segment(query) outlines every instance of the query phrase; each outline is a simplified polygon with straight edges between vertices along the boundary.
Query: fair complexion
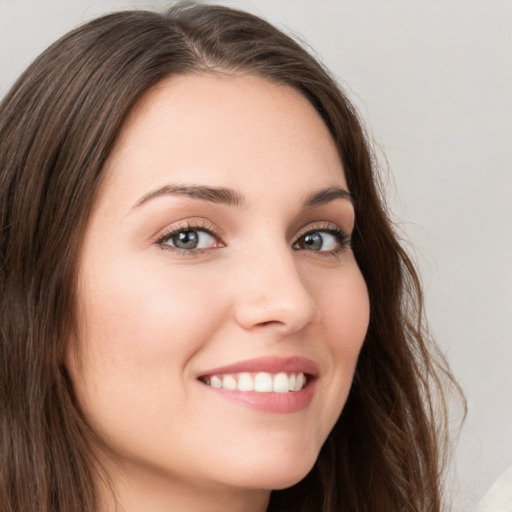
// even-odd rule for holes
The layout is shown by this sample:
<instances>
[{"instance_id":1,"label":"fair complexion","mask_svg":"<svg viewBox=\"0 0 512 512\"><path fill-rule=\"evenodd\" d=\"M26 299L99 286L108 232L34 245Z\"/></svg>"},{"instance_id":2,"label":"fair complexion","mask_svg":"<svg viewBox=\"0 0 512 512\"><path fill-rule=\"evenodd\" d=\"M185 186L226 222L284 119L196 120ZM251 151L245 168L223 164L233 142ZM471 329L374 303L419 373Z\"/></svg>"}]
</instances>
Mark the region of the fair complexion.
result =
<instances>
[{"instance_id":1,"label":"fair complexion","mask_svg":"<svg viewBox=\"0 0 512 512\"><path fill-rule=\"evenodd\" d=\"M105 176L87 227L79 263L78 300L79 340L69 346L67 365L79 403L99 439L95 448L123 511L170 512L264 512L271 490L292 486L308 473L345 403L368 324L369 312L367 289L350 247L355 214L339 157L326 125L305 98L293 89L257 77L209 74L167 78L140 99L123 127L105 169ZM114 510L110 494L104 492L104 510Z\"/></svg>"}]
</instances>

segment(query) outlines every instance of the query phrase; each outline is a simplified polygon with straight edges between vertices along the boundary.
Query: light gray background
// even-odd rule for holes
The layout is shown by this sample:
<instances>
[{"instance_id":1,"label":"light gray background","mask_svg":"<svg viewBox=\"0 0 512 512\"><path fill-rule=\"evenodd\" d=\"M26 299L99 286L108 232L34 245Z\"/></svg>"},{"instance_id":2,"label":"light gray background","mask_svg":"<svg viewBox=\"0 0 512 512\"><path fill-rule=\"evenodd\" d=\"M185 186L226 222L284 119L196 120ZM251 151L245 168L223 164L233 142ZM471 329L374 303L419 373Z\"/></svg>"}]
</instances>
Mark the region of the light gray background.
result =
<instances>
[{"instance_id":1,"label":"light gray background","mask_svg":"<svg viewBox=\"0 0 512 512\"><path fill-rule=\"evenodd\" d=\"M455 512L471 512L490 485L512 461L512 63L512 1L508 0L358 0L240 0L225 3L246 8L305 38L341 80L371 128L374 137L385 154L393 177L386 178L397 224L411 242L423 276L430 322L436 335L468 397L469 413L456 451L449 485ZM0 97L34 57L62 33L100 13L129 6L158 7L167 2L130 2L126 0L0 0Z\"/></svg>"}]
</instances>

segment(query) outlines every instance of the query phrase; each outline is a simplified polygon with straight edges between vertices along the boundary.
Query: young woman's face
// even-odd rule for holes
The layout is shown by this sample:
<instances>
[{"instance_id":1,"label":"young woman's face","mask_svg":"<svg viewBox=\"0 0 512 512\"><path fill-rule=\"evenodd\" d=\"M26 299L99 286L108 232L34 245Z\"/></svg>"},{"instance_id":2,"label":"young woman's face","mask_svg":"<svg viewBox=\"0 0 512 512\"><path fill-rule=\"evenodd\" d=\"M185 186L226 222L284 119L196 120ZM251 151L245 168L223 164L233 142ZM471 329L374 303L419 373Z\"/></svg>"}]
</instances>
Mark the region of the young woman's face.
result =
<instances>
[{"instance_id":1,"label":"young woman's face","mask_svg":"<svg viewBox=\"0 0 512 512\"><path fill-rule=\"evenodd\" d=\"M355 217L340 159L326 126L311 105L295 90L252 76L193 75L167 79L145 95L128 118L105 169L106 174L87 228L79 263L78 312L80 339L70 345L67 364L79 403L125 481L162 482L184 494L190 490L267 490L291 486L307 474L344 406L368 323L369 306L366 286L349 245Z\"/></svg>"}]
</instances>

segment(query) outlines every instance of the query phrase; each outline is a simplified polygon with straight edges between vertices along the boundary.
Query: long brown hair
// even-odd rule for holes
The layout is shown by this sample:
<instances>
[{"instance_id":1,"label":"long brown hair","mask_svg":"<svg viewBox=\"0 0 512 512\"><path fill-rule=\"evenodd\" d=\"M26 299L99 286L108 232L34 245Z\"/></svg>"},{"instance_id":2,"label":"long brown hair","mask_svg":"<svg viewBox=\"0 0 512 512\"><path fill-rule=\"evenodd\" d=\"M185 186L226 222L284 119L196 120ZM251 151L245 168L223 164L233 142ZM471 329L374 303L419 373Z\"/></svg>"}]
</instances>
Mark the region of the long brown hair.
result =
<instances>
[{"instance_id":1,"label":"long brown hair","mask_svg":"<svg viewBox=\"0 0 512 512\"><path fill-rule=\"evenodd\" d=\"M347 404L310 474L293 488L272 492L269 511L354 512L437 512L441 511L440 452L446 425L446 406L441 387L444 376L451 380L445 364L428 339L422 320L422 296L417 274L395 235L379 191L377 169L362 126L352 105L325 69L301 46L269 24L253 15L219 6L180 4L163 14L146 11L128 11L104 16L69 33L44 52L17 81L0 105L0 509L5 512L95 512L98 506L94 484L96 467L88 448L89 428L75 404L72 389L63 364L63 352L73 333L76 306L75 285L77 260L84 231L106 161L129 109L148 89L167 76L220 70L230 73L252 73L299 90L311 102L328 127L341 155L348 185L354 197L357 223L353 238L353 250L368 287L371 305L370 323Z\"/></svg>"}]
</instances>

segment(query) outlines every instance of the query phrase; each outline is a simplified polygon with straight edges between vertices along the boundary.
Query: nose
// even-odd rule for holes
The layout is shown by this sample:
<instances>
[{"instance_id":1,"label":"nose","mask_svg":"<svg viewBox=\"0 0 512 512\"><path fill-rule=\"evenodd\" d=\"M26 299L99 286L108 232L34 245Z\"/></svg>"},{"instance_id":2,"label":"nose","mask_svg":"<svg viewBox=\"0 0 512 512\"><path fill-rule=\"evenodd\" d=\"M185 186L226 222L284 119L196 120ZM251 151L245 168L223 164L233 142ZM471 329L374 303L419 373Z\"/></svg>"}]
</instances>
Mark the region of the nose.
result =
<instances>
[{"instance_id":1,"label":"nose","mask_svg":"<svg viewBox=\"0 0 512 512\"><path fill-rule=\"evenodd\" d=\"M259 327L272 328L283 334L288 334L300 331L309 324L319 322L321 318L321 313L315 300L310 291L306 288L295 261L293 251L287 246L278 255L276 251L270 251L246 259L243 269L237 277L238 294L234 310L237 323L242 327L249 330Z\"/></svg>"}]
</instances>

